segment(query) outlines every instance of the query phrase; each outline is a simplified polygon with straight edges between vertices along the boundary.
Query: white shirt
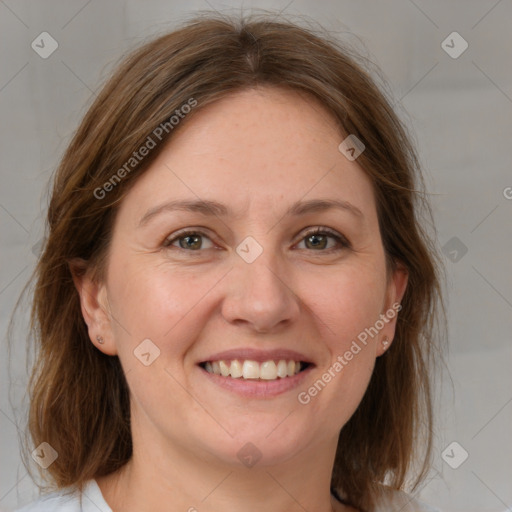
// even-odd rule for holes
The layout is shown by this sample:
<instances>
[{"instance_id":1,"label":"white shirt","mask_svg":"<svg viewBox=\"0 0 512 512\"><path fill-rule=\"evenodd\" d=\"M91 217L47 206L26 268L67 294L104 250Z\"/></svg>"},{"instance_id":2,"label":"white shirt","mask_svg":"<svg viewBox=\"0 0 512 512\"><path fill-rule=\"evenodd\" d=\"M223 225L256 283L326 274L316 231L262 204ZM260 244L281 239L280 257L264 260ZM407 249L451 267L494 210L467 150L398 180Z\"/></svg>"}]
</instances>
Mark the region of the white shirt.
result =
<instances>
[{"instance_id":1,"label":"white shirt","mask_svg":"<svg viewBox=\"0 0 512 512\"><path fill-rule=\"evenodd\" d=\"M105 501L99 487L94 479L86 483L84 487L81 501L79 491L67 493L63 490L52 493L42 497L36 501L18 510L18 512L112 512L112 510ZM440 512L439 510L419 501L407 494L403 492L390 489L383 490L382 498L376 508L373 512Z\"/></svg>"}]
</instances>

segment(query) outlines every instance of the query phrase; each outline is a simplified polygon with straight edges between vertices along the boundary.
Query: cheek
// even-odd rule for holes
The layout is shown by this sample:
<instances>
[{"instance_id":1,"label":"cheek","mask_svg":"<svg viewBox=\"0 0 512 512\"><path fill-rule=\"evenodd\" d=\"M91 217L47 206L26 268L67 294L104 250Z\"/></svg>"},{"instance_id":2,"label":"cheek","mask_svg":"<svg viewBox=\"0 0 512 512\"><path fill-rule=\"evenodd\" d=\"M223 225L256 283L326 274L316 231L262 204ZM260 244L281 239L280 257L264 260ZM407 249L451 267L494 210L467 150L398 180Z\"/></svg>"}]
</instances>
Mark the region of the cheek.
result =
<instances>
[{"instance_id":1,"label":"cheek","mask_svg":"<svg viewBox=\"0 0 512 512\"><path fill-rule=\"evenodd\" d=\"M380 315L385 293L385 277L384 270L380 272L378 266L369 267L361 265L348 266L332 273L325 279L317 279L318 286L312 286L309 278L303 288L308 293L301 296L308 297L306 302L320 321L319 328L332 349L343 352L348 344L367 328L373 325Z\"/></svg>"},{"instance_id":2,"label":"cheek","mask_svg":"<svg viewBox=\"0 0 512 512\"><path fill-rule=\"evenodd\" d=\"M200 326L198 315L203 315L208 293L219 281L223 274L216 271L200 274L173 267L166 262L158 261L150 255L143 255L139 257L122 260L109 273L109 301L112 307L113 323L116 339L120 340L120 351L131 350L144 339L148 338L154 341L163 352L176 354L185 350L189 341Z\"/></svg>"},{"instance_id":3,"label":"cheek","mask_svg":"<svg viewBox=\"0 0 512 512\"><path fill-rule=\"evenodd\" d=\"M385 267L374 261L370 263L348 265L329 275L329 279L317 279L316 283L324 283L320 286L312 287L309 279L309 289L307 306L314 312L313 318L318 319L317 328L323 341L331 356L321 368L322 372L313 388L303 390L311 397L311 405L318 415L327 414L334 429L344 424L354 412L366 391L375 363L375 353L374 346L376 338L366 335L365 341L361 343L359 336L374 325L379 318L385 293Z\"/></svg>"}]
</instances>

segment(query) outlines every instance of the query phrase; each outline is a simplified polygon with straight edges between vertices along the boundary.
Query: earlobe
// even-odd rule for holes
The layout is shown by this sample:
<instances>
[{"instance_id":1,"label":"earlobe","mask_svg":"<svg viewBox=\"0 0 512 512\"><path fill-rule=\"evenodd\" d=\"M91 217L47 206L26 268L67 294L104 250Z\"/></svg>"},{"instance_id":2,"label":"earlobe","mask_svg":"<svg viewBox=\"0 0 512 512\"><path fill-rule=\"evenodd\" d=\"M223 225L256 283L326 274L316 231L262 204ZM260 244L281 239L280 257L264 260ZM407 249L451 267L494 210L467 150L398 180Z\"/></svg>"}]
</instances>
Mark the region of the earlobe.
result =
<instances>
[{"instance_id":1,"label":"earlobe","mask_svg":"<svg viewBox=\"0 0 512 512\"><path fill-rule=\"evenodd\" d=\"M96 347L106 354L111 355L116 355L117 351L113 339L110 320L110 314L102 302L106 302L106 290L104 285L95 281L91 276L86 266L86 262L80 259L76 259L68 263L75 287L78 293L81 307L82 315L88 327L89 337Z\"/></svg>"}]
</instances>

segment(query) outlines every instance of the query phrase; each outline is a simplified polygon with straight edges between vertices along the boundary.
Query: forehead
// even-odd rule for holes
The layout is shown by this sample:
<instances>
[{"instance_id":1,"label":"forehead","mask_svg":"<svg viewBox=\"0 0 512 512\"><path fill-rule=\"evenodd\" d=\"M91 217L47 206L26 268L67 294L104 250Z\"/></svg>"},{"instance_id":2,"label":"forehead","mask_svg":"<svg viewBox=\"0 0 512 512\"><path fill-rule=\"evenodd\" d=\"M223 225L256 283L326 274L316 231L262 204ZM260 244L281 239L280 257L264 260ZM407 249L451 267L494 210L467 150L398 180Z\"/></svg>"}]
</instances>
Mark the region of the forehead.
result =
<instances>
[{"instance_id":1,"label":"forehead","mask_svg":"<svg viewBox=\"0 0 512 512\"><path fill-rule=\"evenodd\" d=\"M242 217L254 208L266 213L277 213L280 208L284 210L301 199L307 200L320 198L349 200L367 215L372 215L375 209L372 185L368 177L355 161L348 161L337 148L345 137L332 115L318 102L308 95L282 89L265 87L237 92L201 109L199 104L194 113L176 133L147 171L143 174L125 199L134 217L141 217L147 208L172 199L212 199L229 205L234 216Z\"/></svg>"}]
</instances>

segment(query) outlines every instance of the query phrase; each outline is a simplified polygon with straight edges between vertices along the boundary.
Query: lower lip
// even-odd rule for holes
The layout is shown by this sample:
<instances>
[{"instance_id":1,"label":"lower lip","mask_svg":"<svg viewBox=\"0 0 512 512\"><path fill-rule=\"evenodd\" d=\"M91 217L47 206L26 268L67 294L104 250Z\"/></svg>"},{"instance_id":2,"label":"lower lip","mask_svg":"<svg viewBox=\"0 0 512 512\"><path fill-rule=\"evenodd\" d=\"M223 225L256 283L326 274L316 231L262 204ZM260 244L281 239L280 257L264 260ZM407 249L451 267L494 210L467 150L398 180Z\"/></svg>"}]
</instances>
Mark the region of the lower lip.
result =
<instances>
[{"instance_id":1,"label":"lower lip","mask_svg":"<svg viewBox=\"0 0 512 512\"><path fill-rule=\"evenodd\" d=\"M213 383L221 387L246 398L266 398L279 395L298 387L307 377L309 373L313 368L313 365L309 365L306 369L291 377L279 378L275 380L265 380L249 379L225 377L220 375L210 373L201 367L199 367L200 371Z\"/></svg>"}]
</instances>

